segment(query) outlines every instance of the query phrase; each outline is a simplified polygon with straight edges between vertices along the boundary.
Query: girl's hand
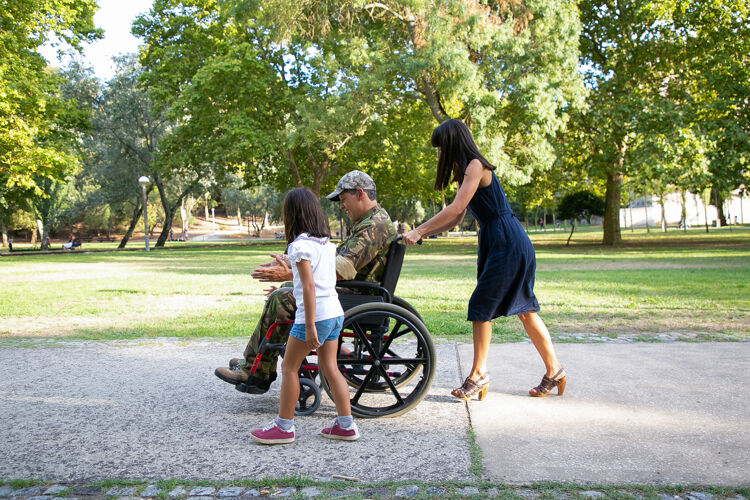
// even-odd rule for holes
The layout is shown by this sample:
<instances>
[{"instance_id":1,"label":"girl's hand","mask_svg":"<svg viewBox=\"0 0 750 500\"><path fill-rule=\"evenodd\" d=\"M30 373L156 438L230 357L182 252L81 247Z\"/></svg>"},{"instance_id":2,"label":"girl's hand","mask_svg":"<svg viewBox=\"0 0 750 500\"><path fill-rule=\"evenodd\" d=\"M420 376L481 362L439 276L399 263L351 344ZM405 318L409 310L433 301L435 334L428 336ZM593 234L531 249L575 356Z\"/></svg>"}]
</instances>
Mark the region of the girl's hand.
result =
<instances>
[{"instance_id":1,"label":"girl's hand","mask_svg":"<svg viewBox=\"0 0 750 500\"><path fill-rule=\"evenodd\" d=\"M403 235L402 240L405 245L415 245L423 237L416 228L408 232Z\"/></svg>"},{"instance_id":2,"label":"girl's hand","mask_svg":"<svg viewBox=\"0 0 750 500\"><path fill-rule=\"evenodd\" d=\"M264 289L265 295L267 297L271 295L278 287L272 285L272 286L266 289Z\"/></svg>"},{"instance_id":3,"label":"girl's hand","mask_svg":"<svg viewBox=\"0 0 750 500\"><path fill-rule=\"evenodd\" d=\"M318 348L322 345L321 344L318 339L316 327L314 325L311 327L306 327L306 344L309 350L314 350Z\"/></svg>"}]
</instances>

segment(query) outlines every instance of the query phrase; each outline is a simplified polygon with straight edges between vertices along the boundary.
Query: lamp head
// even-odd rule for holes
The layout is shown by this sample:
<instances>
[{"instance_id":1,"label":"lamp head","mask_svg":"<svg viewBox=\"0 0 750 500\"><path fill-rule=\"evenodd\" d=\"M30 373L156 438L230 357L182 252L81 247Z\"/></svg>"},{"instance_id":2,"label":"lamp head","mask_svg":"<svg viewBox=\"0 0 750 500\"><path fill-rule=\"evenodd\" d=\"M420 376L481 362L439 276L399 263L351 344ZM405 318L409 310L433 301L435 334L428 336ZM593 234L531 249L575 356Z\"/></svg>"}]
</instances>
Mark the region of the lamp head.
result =
<instances>
[{"instance_id":1,"label":"lamp head","mask_svg":"<svg viewBox=\"0 0 750 500\"><path fill-rule=\"evenodd\" d=\"M146 176L141 176L138 180L139 184L144 187L150 184L150 179Z\"/></svg>"}]
</instances>

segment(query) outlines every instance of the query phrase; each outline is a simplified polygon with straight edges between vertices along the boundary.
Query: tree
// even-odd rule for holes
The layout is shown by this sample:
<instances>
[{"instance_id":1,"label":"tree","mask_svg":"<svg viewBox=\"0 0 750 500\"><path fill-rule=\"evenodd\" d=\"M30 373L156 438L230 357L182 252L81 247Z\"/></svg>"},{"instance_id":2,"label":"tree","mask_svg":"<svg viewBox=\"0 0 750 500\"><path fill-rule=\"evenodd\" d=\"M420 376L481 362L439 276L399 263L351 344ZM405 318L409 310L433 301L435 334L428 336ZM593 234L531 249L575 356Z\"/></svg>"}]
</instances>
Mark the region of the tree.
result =
<instances>
[{"instance_id":1,"label":"tree","mask_svg":"<svg viewBox=\"0 0 750 500\"><path fill-rule=\"evenodd\" d=\"M162 139L170 125L164 109L157 106L151 100L149 91L138 84L142 69L132 55L120 59L117 74L108 84L102 99L102 107L98 123L101 132L107 139L108 157L118 160L106 169L123 181L118 191L132 200L133 211L129 230L120 243L121 248L126 245L130 234L140 216L140 200L142 193L137 179L143 175L148 175L154 183L149 186L149 193L153 186L157 191L164 215L164 222L155 246L159 247L165 245L176 212L182 204L182 200L198 186L198 173L180 166L170 164L175 158L168 158L158 161ZM122 193L123 188L130 194Z\"/></svg>"},{"instance_id":2,"label":"tree","mask_svg":"<svg viewBox=\"0 0 750 500\"><path fill-rule=\"evenodd\" d=\"M676 170L685 170L687 178L694 169L703 170L692 158L708 159L714 183L721 193L739 185L741 168L749 148L747 123L749 30L746 22L749 7L745 0L719 0L708 2L693 0L670 0L662 3L643 0L621 0L614 3L603 0L586 0L580 4L583 31L581 36L582 66L592 95L589 112L576 116L576 125L586 131L586 147L590 152L586 161L592 176L606 179L607 187L603 243L615 244L621 241L619 222L620 193L624 176L642 173L652 160L633 148L667 143L669 160L657 151L655 161L661 166L651 170L653 176L665 175L659 189L670 183L669 178L682 177Z\"/></svg>"},{"instance_id":3,"label":"tree","mask_svg":"<svg viewBox=\"0 0 750 500\"><path fill-rule=\"evenodd\" d=\"M562 198L558 207L558 218L571 221L571 231L568 239L565 245L568 245L575 229L575 222L579 219L586 219L589 223L592 216L602 216L605 212L605 201L597 195L587 191L579 191L567 195Z\"/></svg>"},{"instance_id":4,"label":"tree","mask_svg":"<svg viewBox=\"0 0 750 500\"><path fill-rule=\"evenodd\" d=\"M747 166L750 155L750 27L747 20L750 15L750 4L745 0L718 0L710 2L686 1L680 3L675 16L676 28L685 34L685 51L690 56L679 74L686 81L687 91L692 99L690 111L696 134L708 144L705 153L711 178L712 200L716 206L721 223L726 223L723 211L724 199L732 191L747 181Z\"/></svg>"},{"instance_id":5,"label":"tree","mask_svg":"<svg viewBox=\"0 0 750 500\"><path fill-rule=\"evenodd\" d=\"M581 62L588 86L591 90L590 107L586 113L577 116L576 125L586 131L586 148L589 152L586 162L590 167L591 176L606 179L606 203L603 244L614 245L621 241L619 218L621 190L624 177L628 172L628 153L634 137L639 131L639 113L661 99L675 99L670 93L670 80L676 56L671 20L675 1L655 3L645 0L623 0L613 3L606 0L585 0L579 4L583 29L581 37Z\"/></svg>"},{"instance_id":6,"label":"tree","mask_svg":"<svg viewBox=\"0 0 750 500\"><path fill-rule=\"evenodd\" d=\"M77 163L75 152L63 139L67 118L61 116L70 111L60 93L60 76L47 68L46 60L36 51L51 36L79 51L82 42L89 42L101 36L101 31L94 28L93 19L96 4L94 0L0 0L0 115L0 206L7 210L11 203L18 203L32 196L44 196L39 182L43 180L63 180L69 173L69 168Z\"/></svg>"},{"instance_id":7,"label":"tree","mask_svg":"<svg viewBox=\"0 0 750 500\"><path fill-rule=\"evenodd\" d=\"M469 123L479 143L509 181L525 181L534 169L548 169L554 159L551 141L565 123L566 110L580 104L583 91L575 68L579 27L574 2L563 0L548 2L491 2L489 6L466 0L419 1L369 4L358 2L236 1L222 11L221 4L205 1L157 0L150 14L139 19L134 29L147 43L143 58L149 84L168 102L180 124L168 140L174 142L173 153L183 152L182 164L209 164L225 170L244 171L249 185L263 179L281 190L293 184L309 184L315 192L331 187L343 169L364 163L375 178L382 166L386 180L398 154L416 152L415 148L399 149L401 144L420 142L417 156L401 156L400 165L419 164L420 190L428 167L418 162L426 154L426 136L436 123L454 115ZM370 140L359 140L378 124L382 131L367 138L388 137L378 149ZM397 177L400 181L395 192L409 192L413 176ZM400 123L388 116L419 116L418 122Z\"/></svg>"}]
</instances>

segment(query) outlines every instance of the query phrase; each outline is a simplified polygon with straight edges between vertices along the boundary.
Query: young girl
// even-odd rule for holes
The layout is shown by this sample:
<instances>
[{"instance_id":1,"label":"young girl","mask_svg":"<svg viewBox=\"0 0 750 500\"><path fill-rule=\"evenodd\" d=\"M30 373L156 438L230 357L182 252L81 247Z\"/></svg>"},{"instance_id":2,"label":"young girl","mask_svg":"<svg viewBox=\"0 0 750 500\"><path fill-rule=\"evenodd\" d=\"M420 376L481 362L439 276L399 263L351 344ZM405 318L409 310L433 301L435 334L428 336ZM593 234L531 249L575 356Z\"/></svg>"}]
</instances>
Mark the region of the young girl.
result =
<instances>
[{"instance_id":1,"label":"young girl","mask_svg":"<svg viewBox=\"0 0 750 500\"><path fill-rule=\"evenodd\" d=\"M251 432L252 439L264 444L277 444L290 443L295 440L294 412L300 389L298 371L303 360L314 348L317 352L319 365L330 386L338 415L331 426L322 430L322 435L328 438L352 441L359 438L359 433L351 415L348 386L336 363L338 337L343 324L343 311L336 291L335 246L328 241L330 234L326 219L317 199L311 191L305 188L297 188L288 192L283 200L282 215L288 245L287 254L292 265L294 292L297 308L294 324L290 332L282 363L282 378L280 402L278 416L266 426Z\"/></svg>"}]
</instances>

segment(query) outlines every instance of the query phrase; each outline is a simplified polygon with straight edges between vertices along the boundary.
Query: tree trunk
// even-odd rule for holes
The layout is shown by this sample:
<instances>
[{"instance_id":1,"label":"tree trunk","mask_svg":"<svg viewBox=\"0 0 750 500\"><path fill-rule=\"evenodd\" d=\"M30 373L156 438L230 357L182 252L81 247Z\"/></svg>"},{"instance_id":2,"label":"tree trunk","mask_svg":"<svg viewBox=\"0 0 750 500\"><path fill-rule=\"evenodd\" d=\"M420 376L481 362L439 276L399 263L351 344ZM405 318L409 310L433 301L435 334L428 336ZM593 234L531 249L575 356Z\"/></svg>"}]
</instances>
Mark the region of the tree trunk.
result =
<instances>
[{"instance_id":1,"label":"tree trunk","mask_svg":"<svg viewBox=\"0 0 750 500\"><path fill-rule=\"evenodd\" d=\"M661 212L661 219L660 223L662 232L666 232L667 231L666 220L665 210L664 193L660 191L659 196L659 200Z\"/></svg>"},{"instance_id":2,"label":"tree trunk","mask_svg":"<svg viewBox=\"0 0 750 500\"><path fill-rule=\"evenodd\" d=\"M5 222L5 218L4 214L0 214L0 228L2 232L2 247L7 247L8 245L8 233L7 228Z\"/></svg>"},{"instance_id":3,"label":"tree trunk","mask_svg":"<svg viewBox=\"0 0 750 500\"><path fill-rule=\"evenodd\" d=\"M681 217L683 232L687 232L687 196L684 190L681 193Z\"/></svg>"},{"instance_id":4,"label":"tree trunk","mask_svg":"<svg viewBox=\"0 0 750 500\"><path fill-rule=\"evenodd\" d=\"M643 195L644 203L645 223L647 231L647 233L650 233L648 214L648 206L650 202L651 201L647 201L646 194Z\"/></svg>"},{"instance_id":5,"label":"tree trunk","mask_svg":"<svg viewBox=\"0 0 750 500\"><path fill-rule=\"evenodd\" d=\"M192 184L187 187L179 196L175 203L170 206L166 197L166 192L164 189L163 184L158 173L154 173L155 184L159 190L160 197L165 214L165 218L161 233L159 235L155 247L164 247L169 235L172 225L174 214L179 206L181 205L183 200L190 192L193 188Z\"/></svg>"},{"instance_id":6,"label":"tree trunk","mask_svg":"<svg viewBox=\"0 0 750 500\"><path fill-rule=\"evenodd\" d=\"M141 216L141 212L142 208L141 201L142 196L140 193L136 198L135 206L131 220L128 228L120 242L118 246L119 249L125 248Z\"/></svg>"},{"instance_id":7,"label":"tree trunk","mask_svg":"<svg viewBox=\"0 0 750 500\"><path fill-rule=\"evenodd\" d=\"M634 232L634 228L633 209L632 211L633 207L634 200L631 199L629 204L630 222L630 226L631 232Z\"/></svg>"},{"instance_id":8,"label":"tree trunk","mask_svg":"<svg viewBox=\"0 0 750 500\"><path fill-rule=\"evenodd\" d=\"M717 212L717 227L727 226L727 221L726 216L724 210L724 198L719 194L718 189L714 189L714 198L716 206Z\"/></svg>"},{"instance_id":9,"label":"tree trunk","mask_svg":"<svg viewBox=\"0 0 750 500\"><path fill-rule=\"evenodd\" d=\"M205 203L204 208L205 216L204 216L206 221L210 220L209 219L209 205L208 207L209 201L208 203L209 195L207 191L204 195ZM185 228L183 226L183 233Z\"/></svg>"},{"instance_id":10,"label":"tree trunk","mask_svg":"<svg viewBox=\"0 0 750 500\"><path fill-rule=\"evenodd\" d=\"M571 219L571 231L569 235L568 239L566 243L566 246L569 246L570 241L572 237L573 233L575 229L575 219Z\"/></svg>"},{"instance_id":11,"label":"tree trunk","mask_svg":"<svg viewBox=\"0 0 750 500\"><path fill-rule=\"evenodd\" d=\"M708 202L707 204L704 200L703 204L704 206L705 229L706 233L709 233L709 228L708 221L707 210Z\"/></svg>"},{"instance_id":12,"label":"tree trunk","mask_svg":"<svg viewBox=\"0 0 750 500\"><path fill-rule=\"evenodd\" d=\"M37 225L41 240L41 247L40 245L41 250L48 250L50 247L49 237L47 232L49 225L44 223L41 219L37 219Z\"/></svg>"},{"instance_id":13,"label":"tree trunk","mask_svg":"<svg viewBox=\"0 0 750 500\"><path fill-rule=\"evenodd\" d=\"M237 209L237 213L236 218L237 216L237 222L238 228L242 229L242 224L241 211L239 207Z\"/></svg>"},{"instance_id":14,"label":"tree trunk","mask_svg":"<svg viewBox=\"0 0 750 500\"><path fill-rule=\"evenodd\" d=\"M622 239L620 229L620 217L619 213L620 209L621 189L623 178L623 174L618 170L607 173L606 180L606 190L605 205L603 245L615 245L621 243Z\"/></svg>"}]
</instances>

